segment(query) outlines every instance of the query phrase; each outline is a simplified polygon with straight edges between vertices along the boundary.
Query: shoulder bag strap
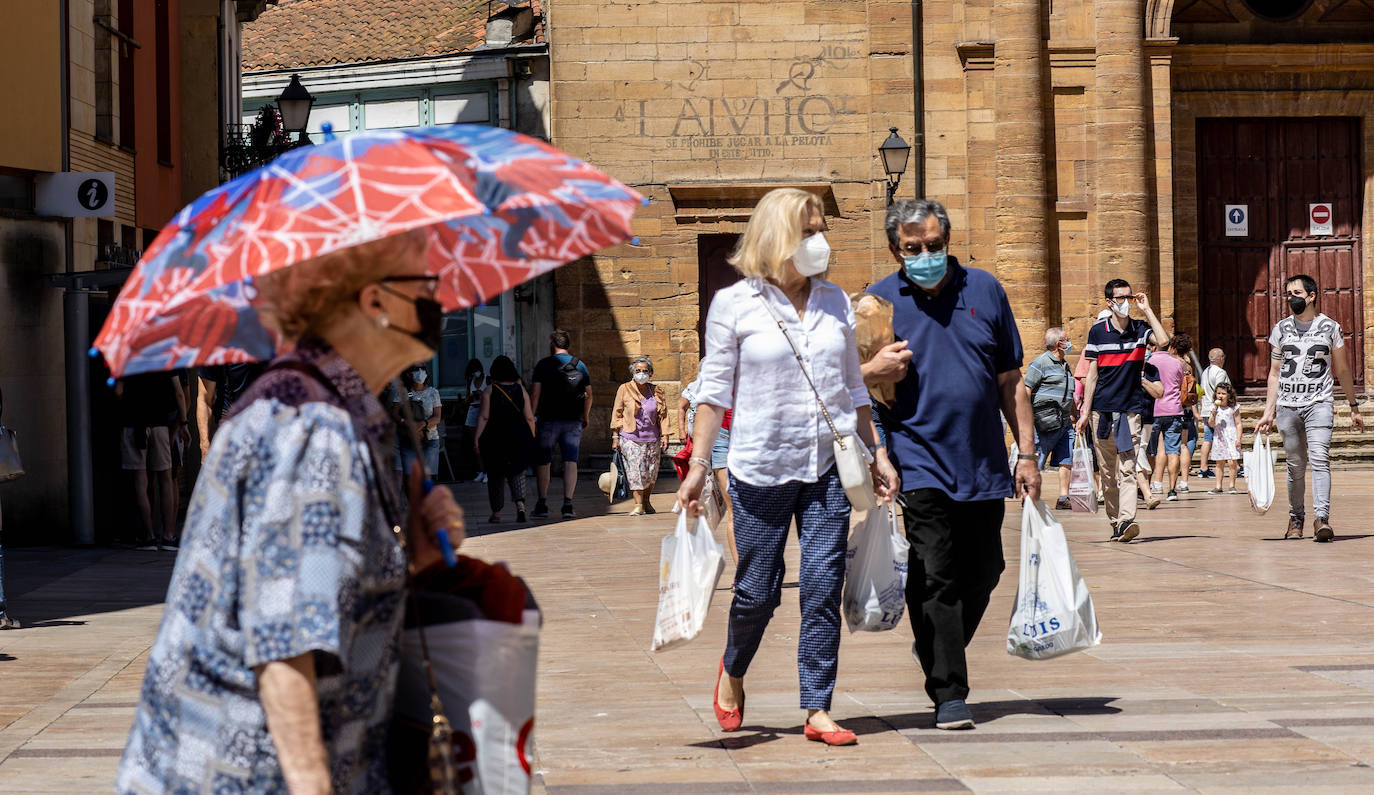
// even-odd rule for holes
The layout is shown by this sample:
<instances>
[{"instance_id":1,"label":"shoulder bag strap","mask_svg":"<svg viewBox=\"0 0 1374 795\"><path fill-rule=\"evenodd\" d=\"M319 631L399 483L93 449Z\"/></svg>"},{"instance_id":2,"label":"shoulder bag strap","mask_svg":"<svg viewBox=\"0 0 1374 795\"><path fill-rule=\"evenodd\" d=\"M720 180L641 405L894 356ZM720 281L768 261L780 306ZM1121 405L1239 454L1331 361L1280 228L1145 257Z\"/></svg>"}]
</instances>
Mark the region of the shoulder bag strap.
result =
<instances>
[{"instance_id":1,"label":"shoulder bag strap","mask_svg":"<svg viewBox=\"0 0 1374 795\"><path fill-rule=\"evenodd\" d=\"M516 403L512 397L499 385L493 382L491 386L501 393L509 403L519 411L523 411L523 407Z\"/></svg>"},{"instance_id":2,"label":"shoulder bag strap","mask_svg":"<svg viewBox=\"0 0 1374 795\"><path fill-rule=\"evenodd\" d=\"M756 292L755 294L776 324L792 349L799 366L811 389L826 421L830 429L841 449L845 449L845 443L837 428L804 363L803 357L787 330L785 322L777 315L761 292Z\"/></svg>"}]
</instances>

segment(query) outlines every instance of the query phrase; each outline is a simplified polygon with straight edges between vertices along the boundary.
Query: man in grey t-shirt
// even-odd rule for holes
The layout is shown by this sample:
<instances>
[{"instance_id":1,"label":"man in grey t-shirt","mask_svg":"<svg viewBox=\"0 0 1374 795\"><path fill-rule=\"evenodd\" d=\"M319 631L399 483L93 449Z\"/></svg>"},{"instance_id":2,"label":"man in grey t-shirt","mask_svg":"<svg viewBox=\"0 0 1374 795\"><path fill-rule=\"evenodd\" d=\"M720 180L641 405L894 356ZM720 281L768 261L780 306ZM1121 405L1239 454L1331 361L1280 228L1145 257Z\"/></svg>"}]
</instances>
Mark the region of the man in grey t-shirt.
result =
<instances>
[{"instance_id":1,"label":"man in grey t-shirt","mask_svg":"<svg viewBox=\"0 0 1374 795\"><path fill-rule=\"evenodd\" d=\"M1294 275L1285 282L1288 303L1294 314L1278 322L1270 336L1271 362L1264 414L1257 425L1257 433L1264 434L1276 424L1283 435L1287 464L1290 516L1285 538L1301 538L1305 520L1305 470L1310 459L1313 472L1314 538L1320 542L1330 542L1335 536L1329 524L1331 487L1329 451L1334 415L1333 373L1339 379L1350 407L1353 428L1363 430L1364 425L1353 389L1353 380L1340 325L1316 310L1317 284L1309 275Z\"/></svg>"}]
</instances>

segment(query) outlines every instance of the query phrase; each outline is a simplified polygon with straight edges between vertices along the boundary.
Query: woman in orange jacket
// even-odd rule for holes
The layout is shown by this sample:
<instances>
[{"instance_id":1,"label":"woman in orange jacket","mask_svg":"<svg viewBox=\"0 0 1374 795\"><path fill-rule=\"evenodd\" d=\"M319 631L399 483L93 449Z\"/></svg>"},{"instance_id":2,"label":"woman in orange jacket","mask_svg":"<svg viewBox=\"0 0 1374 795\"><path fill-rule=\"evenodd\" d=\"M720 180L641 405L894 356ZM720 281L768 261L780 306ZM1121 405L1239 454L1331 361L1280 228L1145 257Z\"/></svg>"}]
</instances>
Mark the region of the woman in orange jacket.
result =
<instances>
[{"instance_id":1,"label":"woman in orange jacket","mask_svg":"<svg viewBox=\"0 0 1374 795\"><path fill-rule=\"evenodd\" d=\"M650 501L658 474L663 444L669 433L668 408L664 390L651 382L653 367L650 357L642 356L631 362L632 380L621 384L616 394L612 416L613 448L621 452L626 467L628 483L636 504L629 514L633 516L656 513Z\"/></svg>"}]
</instances>

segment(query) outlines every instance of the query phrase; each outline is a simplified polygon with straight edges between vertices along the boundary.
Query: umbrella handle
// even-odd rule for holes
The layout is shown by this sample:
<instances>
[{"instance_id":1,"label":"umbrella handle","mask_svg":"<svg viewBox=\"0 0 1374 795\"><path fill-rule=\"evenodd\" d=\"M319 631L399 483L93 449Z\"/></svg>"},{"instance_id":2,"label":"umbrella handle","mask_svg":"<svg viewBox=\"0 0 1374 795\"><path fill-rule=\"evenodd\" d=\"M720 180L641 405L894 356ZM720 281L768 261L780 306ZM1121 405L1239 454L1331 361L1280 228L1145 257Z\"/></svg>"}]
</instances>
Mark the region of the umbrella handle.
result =
<instances>
[{"instance_id":1,"label":"umbrella handle","mask_svg":"<svg viewBox=\"0 0 1374 795\"><path fill-rule=\"evenodd\" d=\"M440 547L446 565L450 568L456 567L457 563L457 559L455 551L448 533L446 529L441 528L436 533L436 537ZM425 477L422 484L424 493L427 495L431 492L435 484L431 478Z\"/></svg>"}]
</instances>

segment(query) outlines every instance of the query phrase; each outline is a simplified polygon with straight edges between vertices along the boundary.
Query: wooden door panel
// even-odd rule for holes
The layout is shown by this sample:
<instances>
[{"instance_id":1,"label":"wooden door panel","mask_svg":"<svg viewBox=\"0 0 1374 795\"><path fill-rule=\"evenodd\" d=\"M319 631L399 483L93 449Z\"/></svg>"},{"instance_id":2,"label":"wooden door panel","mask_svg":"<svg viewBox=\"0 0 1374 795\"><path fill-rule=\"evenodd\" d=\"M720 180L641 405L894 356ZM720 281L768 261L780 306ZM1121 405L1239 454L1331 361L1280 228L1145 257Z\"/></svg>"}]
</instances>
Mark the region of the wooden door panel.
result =
<instances>
[{"instance_id":1,"label":"wooden door panel","mask_svg":"<svg viewBox=\"0 0 1374 795\"><path fill-rule=\"evenodd\" d=\"M1200 120L1197 126L1199 234L1200 347L1221 347L1236 364L1231 373L1241 388L1251 392L1262 392L1269 367L1267 337L1274 323L1289 314L1282 285L1288 276L1306 272L1319 282L1319 308L1340 323L1347 339L1358 383L1363 384L1363 301L1359 215L1362 206L1359 120L1351 118L1238 118ZM1225 237L1224 208L1226 204L1248 204L1249 236ZM1310 237L1309 205L1320 201L1332 204L1333 236Z\"/></svg>"}]
</instances>

